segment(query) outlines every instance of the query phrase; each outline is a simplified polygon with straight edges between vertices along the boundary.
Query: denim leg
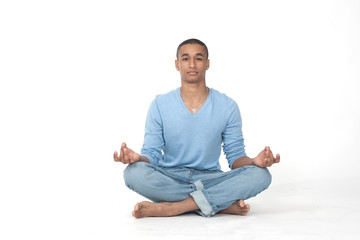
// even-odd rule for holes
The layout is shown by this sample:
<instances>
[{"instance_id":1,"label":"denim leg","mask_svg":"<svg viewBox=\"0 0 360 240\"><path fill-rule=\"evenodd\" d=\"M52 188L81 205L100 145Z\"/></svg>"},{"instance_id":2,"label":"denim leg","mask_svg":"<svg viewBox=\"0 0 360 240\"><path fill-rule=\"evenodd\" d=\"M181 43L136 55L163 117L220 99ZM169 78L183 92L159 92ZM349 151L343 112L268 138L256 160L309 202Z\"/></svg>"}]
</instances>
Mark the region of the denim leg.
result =
<instances>
[{"instance_id":1,"label":"denim leg","mask_svg":"<svg viewBox=\"0 0 360 240\"><path fill-rule=\"evenodd\" d=\"M145 197L155 202L162 202L166 201L168 202L181 201L190 197L190 192L194 191L194 187L193 185L179 179L174 178L163 173L161 169L144 162L135 162L134 164L128 165L124 171L124 178L126 186L132 190Z\"/></svg>"},{"instance_id":2,"label":"denim leg","mask_svg":"<svg viewBox=\"0 0 360 240\"><path fill-rule=\"evenodd\" d=\"M244 167L223 173L209 174L199 173L197 177L198 179L197 184L201 185L203 189L199 189L191 194L201 211L201 215L208 217L214 215L219 211L228 208L236 201L240 199L245 200L255 196L266 189L267 189L271 182L271 175L267 169L254 166L246 166Z\"/></svg>"},{"instance_id":3,"label":"denim leg","mask_svg":"<svg viewBox=\"0 0 360 240\"><path fill-rule=\"evenodd\" d=\"M226 172L215 172L178 169L165 169L153 166L150 164L142 162L137 162L127 166L124 172L124 178L126 186L143 196L155 202L162 202L166 201L171 202L182 201L192 196L200 210L198 212L203 216L208 217L214 215L220 210L228 208L236 201L240 199L245 200L255 196L266 189L267 189L271 182L271 176L268 169L254 166L247 166ZM188 179L187 175L191 176Z\"/></svg>"}]
</instances>

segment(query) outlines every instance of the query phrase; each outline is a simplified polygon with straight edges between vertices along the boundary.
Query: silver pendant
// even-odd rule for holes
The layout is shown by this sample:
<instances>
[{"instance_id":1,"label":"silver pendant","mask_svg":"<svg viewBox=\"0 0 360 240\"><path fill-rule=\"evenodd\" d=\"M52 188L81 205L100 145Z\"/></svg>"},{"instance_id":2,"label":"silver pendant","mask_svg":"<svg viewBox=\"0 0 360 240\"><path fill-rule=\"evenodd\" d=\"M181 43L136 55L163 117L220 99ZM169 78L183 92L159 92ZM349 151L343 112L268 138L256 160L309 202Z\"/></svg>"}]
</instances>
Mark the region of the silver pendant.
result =
<instances>
[{"instance_id":1,"label":"silver pendant","mask_svg":"<svg viewBox=\"0 0 360 240\"><path fill-rule=\"evenodd\" d=\"M196 109L194 107L192 110L193 114L197 113L196 112Z\"/></svg>"}]
</instances>

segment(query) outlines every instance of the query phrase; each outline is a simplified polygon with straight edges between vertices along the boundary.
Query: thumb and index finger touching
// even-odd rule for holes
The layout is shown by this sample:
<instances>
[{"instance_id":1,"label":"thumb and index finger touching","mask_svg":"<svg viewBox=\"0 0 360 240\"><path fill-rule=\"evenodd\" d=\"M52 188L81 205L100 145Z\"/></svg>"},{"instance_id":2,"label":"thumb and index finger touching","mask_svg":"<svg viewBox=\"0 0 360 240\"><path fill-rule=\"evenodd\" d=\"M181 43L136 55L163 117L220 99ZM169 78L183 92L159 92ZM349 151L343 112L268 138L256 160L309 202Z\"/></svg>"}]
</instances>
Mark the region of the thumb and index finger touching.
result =
<instances>
[{"instance_id":1,"label":"thumb and index finger touching","mask_svg":"<svg viewBox=\"0 0 360 240\"><path fill-rule=\"evenodd\" d=\"M273 162L275 163L279 163L280 161L280 154L276 154L276 155L274 158L272 151L271 151L269 146L266 146L264 150L265 152L266 157L269 158L270 156L270 158L272 157L273 158Z\"/></svg>"},{"instance_id":2,"label":"thumb and index finger touching","mask_svg":"<svg viewBox=\"0 0 360 240\"><path fill-rule=\"evenodd\" d=\"M117 151L115 151L113 156L115 161L122 161L124 157L124 155L126 151L127 146L125 142L123 142L120 149L120 151L119 155Z\"/></svg>"}]
</instances>

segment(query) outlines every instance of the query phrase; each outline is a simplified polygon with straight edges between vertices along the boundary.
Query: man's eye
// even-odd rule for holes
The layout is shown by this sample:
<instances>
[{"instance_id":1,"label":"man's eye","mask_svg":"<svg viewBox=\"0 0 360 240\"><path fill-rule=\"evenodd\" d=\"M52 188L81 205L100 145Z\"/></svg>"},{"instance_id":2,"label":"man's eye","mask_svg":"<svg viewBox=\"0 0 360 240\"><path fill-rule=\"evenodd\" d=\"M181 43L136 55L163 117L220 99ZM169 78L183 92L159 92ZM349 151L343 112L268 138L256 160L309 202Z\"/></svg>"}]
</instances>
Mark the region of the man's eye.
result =
<instances>
[{"instance_id":1,"label":"man's eye","mask_svg":"<svg viewBox=\"0 0 360 240\"><path fill-rule=\"evenodd\" d=\"M201 58L196 58L196 60L200 61L204 60Z\"/></svg>"},{"instance_id":2,"label":"man's eye","mask_svg":"<svg viewBox=\"0 0 360 240\"><path fill-rule=\"evenodd\" d=\"M187 61L189 59L187 58L183 58L184 61Z\"/></svg>"}]
</instances>

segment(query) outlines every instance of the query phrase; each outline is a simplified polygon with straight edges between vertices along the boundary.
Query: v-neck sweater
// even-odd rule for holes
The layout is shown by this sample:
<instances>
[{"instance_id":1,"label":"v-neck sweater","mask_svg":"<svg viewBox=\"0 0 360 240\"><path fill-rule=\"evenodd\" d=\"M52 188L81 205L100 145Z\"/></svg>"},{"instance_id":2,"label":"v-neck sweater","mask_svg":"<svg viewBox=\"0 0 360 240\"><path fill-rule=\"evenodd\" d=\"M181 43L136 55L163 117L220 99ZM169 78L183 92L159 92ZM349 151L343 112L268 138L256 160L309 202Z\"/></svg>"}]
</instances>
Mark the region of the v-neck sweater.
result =
<instances>
[{"instance_id":1,"label":"v-neck sweater","mask_svg":"<svg viewBox=\"0 0 360 240\"><path fill-rule=\"evenodd\" d=\"M234 100L219 91L210 88L209 94L205 102L195 114L191 113L187 108L180 95L180 87L168 93L156 96L149 108L145 126L145 133L143 146L141 150L141 155L147 157L152 165L163 167L183 167L201 170L220 170L219 158L221 153L221 145L222 147L230 168L235 160L240 157L246 156L243 136L242 131L242 122L240 112L238 106Z\"/></svg>"}]
</instances>

